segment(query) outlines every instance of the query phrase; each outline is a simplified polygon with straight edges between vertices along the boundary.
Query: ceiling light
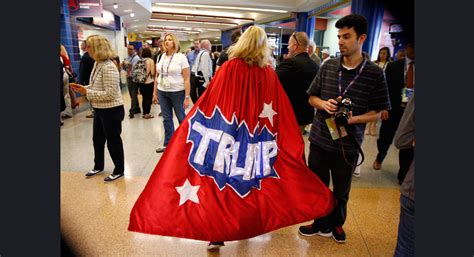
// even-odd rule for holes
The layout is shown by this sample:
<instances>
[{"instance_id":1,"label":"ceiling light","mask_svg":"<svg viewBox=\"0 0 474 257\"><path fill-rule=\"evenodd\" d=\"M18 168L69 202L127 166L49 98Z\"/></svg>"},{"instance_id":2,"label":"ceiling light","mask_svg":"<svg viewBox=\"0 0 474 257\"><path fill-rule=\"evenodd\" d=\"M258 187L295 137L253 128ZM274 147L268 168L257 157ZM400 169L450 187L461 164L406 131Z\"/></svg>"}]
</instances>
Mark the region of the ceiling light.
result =
<instances>
[{"instance_id":1,"label":"ceiling light","mask_svg":"<svg viewBox=\"0 0 474 257\"><path fill-rule=\"evenodd\" d=\"M164 8L160 7L159 8L155 8L152 13L152 15L170 15L176 17L185 17L204 18L208 18L224 20L239 20L252 21L256 20L252 18L246 18L240 16L242 15L232 13L214 12L210 12L198 10L193 10L193 11L192 15L188 10L180 9L173 9L165 12Z\"/></svg>"},{"instance_id":2,"label":"ceiling light","mask_svg":"<svg viewBox=\"0 0 474 257\"><path fill-rule=\"evenodd\" d=\"M135 19L134 22L138 22L139 20L140 19Z\"/></svg>"},{"instance_id":3,"label":"ceiling light","mask_svg":"<svg viewBox=\"0 0 474 257\"><path fill-rule=\"evenodd\" d=\"M118 8L118 4L116 2L113 6L114 9L117 9Z\"/></svg>"},{"instance_id":4,"label":"ceiling light","mask_svg":"<svg viewBox=\"0 0 474 257\"><path fill-rule=\"evenodd\" d=\"M134 11L131 9L127 9L123 11L125 12L125 13Z\"/></svg>"},{"instance_id":5,"label":"ceiling light","mask_svg":"<svg viewBox=\"0 0 474 257\"><path fill-rule=\"evenodd\" d=\"M167 3L155 3L155 5L162 6L168 6L191 7L200 8L221 9L242 10L248 11L267 12L282 13L286 13L289 11L283 10L270 9L254 8L241 7L229 6L225 6L205 5L187 4Z\"/></svg>"},{"instance_id":6,"label":"ceiling light","mask_svg":"<svg viewBox=\"0 0 474 257\"><path fill-rule=\"evenodd\" d=\"M130 13L130 16L133 17L136 15L134 13Z\"/></svg>"}]
</instances>

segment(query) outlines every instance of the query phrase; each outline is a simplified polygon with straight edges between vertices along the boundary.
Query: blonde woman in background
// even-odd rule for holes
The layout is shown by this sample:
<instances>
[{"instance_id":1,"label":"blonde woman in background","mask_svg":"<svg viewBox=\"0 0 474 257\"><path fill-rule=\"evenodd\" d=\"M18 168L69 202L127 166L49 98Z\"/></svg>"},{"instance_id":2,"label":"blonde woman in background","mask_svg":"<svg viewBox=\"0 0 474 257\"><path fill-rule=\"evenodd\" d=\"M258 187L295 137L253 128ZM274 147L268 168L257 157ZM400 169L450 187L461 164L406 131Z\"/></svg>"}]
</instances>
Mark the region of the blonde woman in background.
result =
<instances>
[{"instance_id":1,"label":"blonde woman in background","mask_svg":"<svg viewBox=\"0 0 474 257\"><path fill-rule=\"evenodd\" d=\"M124 175L124 154L123 145L121 137L122 123L125 115L120 84L120 77L116 64L113 60L116 55L105 37L97 35L92 35L87 38L87 48L90 55L95 61L89 85L70 84L74 90L84 95L90 102L94 110L93 127L94 163L94 168L84 176L91 177L103 171L104 169L104 149L106 141L107 147L115 167L112 174L103 180L107 182L116 180Z\"/></svg>"},{"instance_id":2,"label":"blonde woman in background","mask_svg":"<svg viewBox=\"0 0 474 257\"><path fill-rule=\"evenodd\" d=\"M180 42L174 34L169 33L165 35L164 44L165 51L161 57L160 61L156 65L156 74L154 84L153 101L156 105L159 102L163 119L165 134L164 144L156 149L157 154L165 151L166 147L172 136L175 130L173 120L173 110L177 117L180 124L184 120L185 116L185 110L191 104L190 93L190 70L188 61L185 55L180 52Z\"/></svg>"}]
</instances>

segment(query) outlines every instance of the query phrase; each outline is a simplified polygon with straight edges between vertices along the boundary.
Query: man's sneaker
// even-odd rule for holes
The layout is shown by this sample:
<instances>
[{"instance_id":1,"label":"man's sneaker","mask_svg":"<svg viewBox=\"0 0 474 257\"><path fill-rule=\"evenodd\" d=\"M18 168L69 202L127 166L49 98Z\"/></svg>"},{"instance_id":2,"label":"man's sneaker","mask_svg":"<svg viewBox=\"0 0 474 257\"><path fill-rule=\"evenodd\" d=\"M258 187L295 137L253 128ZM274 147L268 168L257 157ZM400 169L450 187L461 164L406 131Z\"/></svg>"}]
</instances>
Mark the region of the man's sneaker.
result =
<instances>
[{"instance_id":1,"label":"man's sneaker","mask_svg":"<svg viewBox=\"0 0 474 257\"><path fill-rule=\"evenodd\" d=\"M360 167L358 167L354 170L353 175L354 177L358 177L358 179L361 175L360 174Z\"/></svg>"},{"instance_id":2,"label":"man's sneaker","mask_svg":"<svg viewBox=\"0 0 474 257\"><path fill-rule=\"evenodd\" d=\"M161 153L165 151L166 147L167 146L160 146L162 147L158 147L156 150L156 153Z\"/></svg>"},{"instance_id":3,"label":"man's sneaker","mask_svg":"<svg viewBox=\"0 0 474 257\"><path fill-rule=\"evenodd\" d=\"M298 231L299 233L300 234L304 236L311 236L318 235L324 237L331 237L332 235L331 229L322 229L314 225L314 222L313 224L299 227Z\"/></svg>"},{"instance_id":4,"label":"man's sneaker","mask_svg":"<svg viewBox=\"0 0 474 257\"><path fill-rule=\"evenodd\" d=\"M337 243L345 243L346 239L346 235L342 227L343 226L338 226L340 227L335 227L332 232L332 235L334 239Z\"/></svg>"},{"instance_id":5,"label":"man's sneaker","mask_svg":"<svg viewBox=\"0 0 474 257\"><path fill-rule=\"evenodd\" d=\"M220 248L221 247L225 246L224 243L225 242L210 242L207 247L207 250L215 250Z\"/></svg>"},{"instance_id":6,"label":"man's sneaker","mask_svg":"<svg viewBox=\"0 0 474 257\"><path fill-rule=\"evenodd\" d=\"M124 174L122 173L120 174L112 174L105 178L104 181L107 182L113 181L119 178L124 176Z\"/></svg>"},{"instance_id":7,"label":"man's sneaker","mask_svg":"<svg viewBox=\"0 0 474 257\"><path fill-rule=\"evenodd\" d=\"M96 170L94 169L85 174L86 177L91 177L103 171L104 170Z\"/></svg>"}]
</instances>

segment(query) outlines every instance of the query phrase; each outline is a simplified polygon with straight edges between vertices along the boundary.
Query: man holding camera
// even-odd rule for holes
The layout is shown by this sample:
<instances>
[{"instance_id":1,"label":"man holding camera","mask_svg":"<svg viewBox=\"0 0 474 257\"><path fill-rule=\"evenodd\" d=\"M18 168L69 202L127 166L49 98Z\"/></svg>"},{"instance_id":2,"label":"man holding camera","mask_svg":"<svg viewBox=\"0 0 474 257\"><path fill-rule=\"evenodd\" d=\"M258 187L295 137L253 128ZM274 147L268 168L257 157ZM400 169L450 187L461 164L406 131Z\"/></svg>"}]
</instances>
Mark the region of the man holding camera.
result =
<instances>
[{"instance_id":1,"label":"man holding camera","mask_svg":"<svg viewBox=\"0 0 474 257\"><path fill-rule=\"evenodd\" d=\"M381 110L390 109L390 105L387 87L382 69L370 61L370 57L366 53L362 53L362 46L367 36L367 19L361 15L351 14L340 19L335 25L338 29L339 47L342 56L325 61L314 79L307 92L310 96L309 103L318 110L314 117L310 135L310 151L308 159L308 167L328 186L332 177L333 193L337 200L337 204L332 212L325 217L315 220L313 224L299 228L299 233L305 236L319 235L326 237L333 237L337 243L344 243L347 238L342 227L346 219L347 207L353 172L356 166L363 138L366 123L377 119Z\"/></svg>"}]
</instances>

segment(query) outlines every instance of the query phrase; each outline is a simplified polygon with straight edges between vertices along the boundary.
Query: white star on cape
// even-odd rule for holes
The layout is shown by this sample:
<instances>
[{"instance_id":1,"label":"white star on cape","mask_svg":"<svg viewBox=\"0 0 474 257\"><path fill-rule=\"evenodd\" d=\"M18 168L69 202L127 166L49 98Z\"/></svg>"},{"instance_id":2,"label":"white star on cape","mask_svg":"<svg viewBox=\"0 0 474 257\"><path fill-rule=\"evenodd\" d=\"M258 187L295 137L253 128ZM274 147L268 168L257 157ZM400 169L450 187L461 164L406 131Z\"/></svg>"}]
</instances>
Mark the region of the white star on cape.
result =
<instances>
[{"instance_id":1,"label":"white star on cape","mask_svg":"<svg viewBox=\"0 0 474 257\"><path fill-rule=\"evenodd\" d=\"M179 187L175 187L177 191L180 195L180 200L179 204L180 206L186 202L187 200L191 200L191 201L199 204L199 199L197 195L197 193L199 189L200 186L192 186L189 181L187 178L183 186Z\"/></svg>"},{"instance_id":2,"label":"white star on cape","mask_svg":"<svg viewBox=\"0 0 474 257\"><path fill-rule=\"evenodd\" d=\"M259 118L268 118L272 126L273 126L273 116L277 114L272 108L272 102L269 103L271 104L268 104L264 103L263 111L260 113Z\"/></svg>"}]
</instances>

